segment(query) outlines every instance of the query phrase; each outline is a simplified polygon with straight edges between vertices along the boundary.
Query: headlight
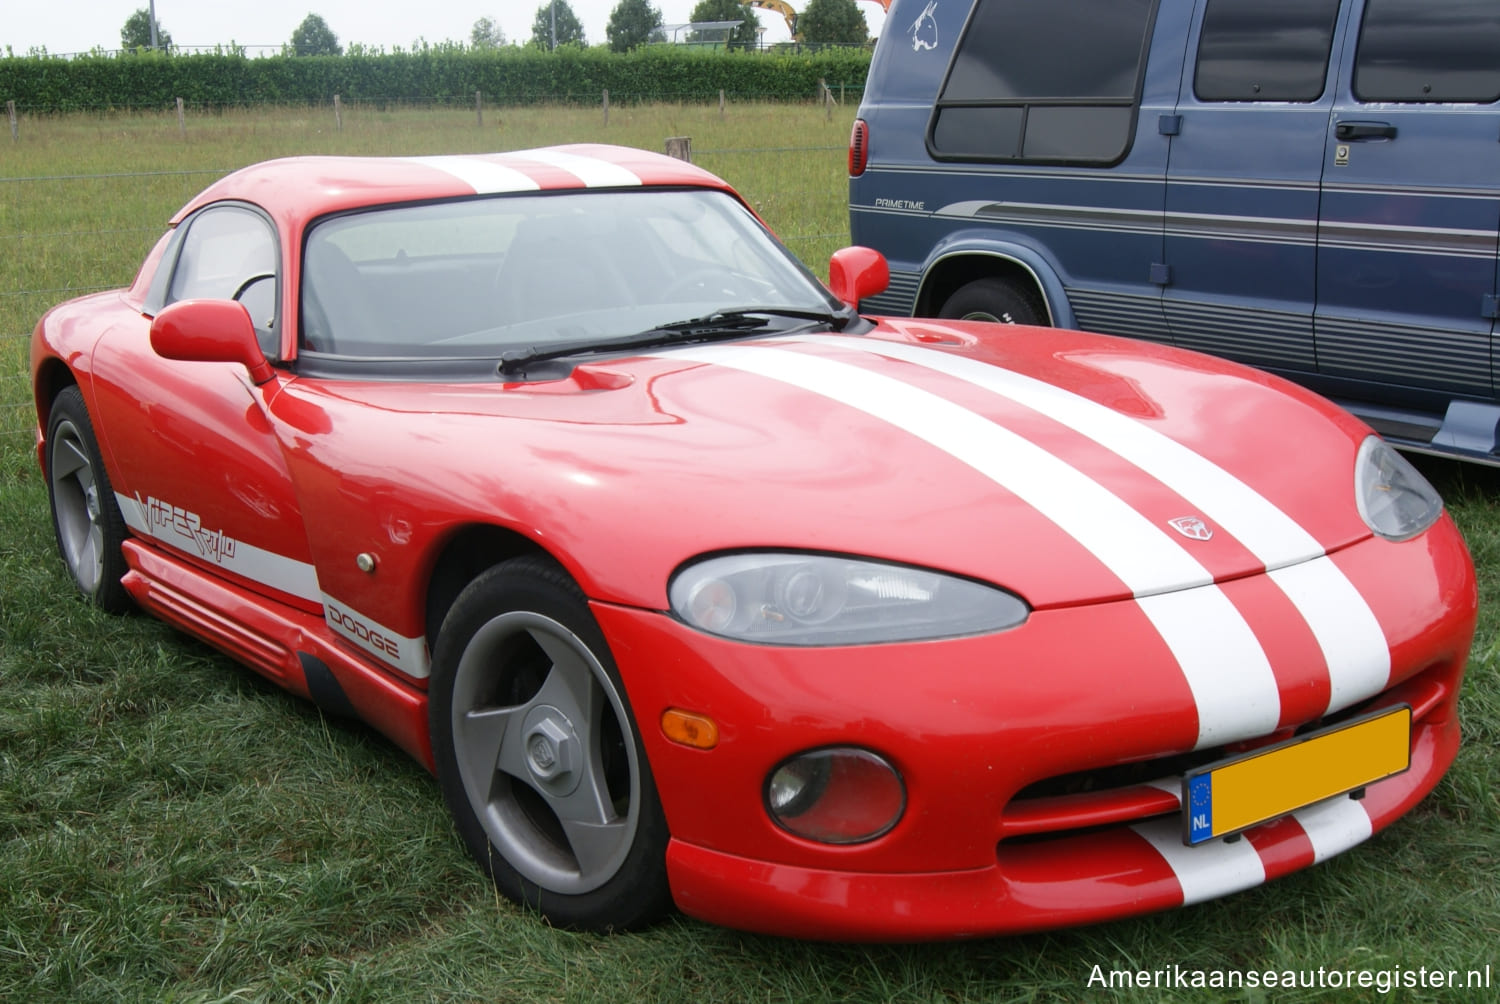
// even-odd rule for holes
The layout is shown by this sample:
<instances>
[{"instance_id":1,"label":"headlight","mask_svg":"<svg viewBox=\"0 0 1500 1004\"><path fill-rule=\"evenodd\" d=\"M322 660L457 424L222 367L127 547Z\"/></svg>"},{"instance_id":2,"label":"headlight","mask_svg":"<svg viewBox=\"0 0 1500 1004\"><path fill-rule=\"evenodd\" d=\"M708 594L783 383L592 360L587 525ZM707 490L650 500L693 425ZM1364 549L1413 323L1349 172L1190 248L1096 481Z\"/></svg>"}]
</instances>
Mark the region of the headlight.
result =
<instances>
[{"instance_id":1,"label":"headlight","mask_svg":"<svg viewBox=\"0 0 1500 1004\"><path fill-rule=\"evenodd\" d=\"M1398 452L1378 437L1370 436L1361 445L1356 461L1355 478L1356 500L1360 514L1367 525L1379 536L1394 541L1406 540L1426 530L1437 520L1442 511L1442 500L1430 483Z\"/></svg>"},{"instance_id":2,"label":"headlight","mask_svg":"<svg viewBox=\"0 0 1500 1004\"><path fill-rule=\"evenodd\" d=\"M1022 623L1030 612L1024 601L997 588L933 571L841 557L787 553L746 553L709 558L685 567L672 580L668 594L673 611L692 627L713 634L752 642L804 646L883 643L994 632Z\"/></svg>"}]
</instances>

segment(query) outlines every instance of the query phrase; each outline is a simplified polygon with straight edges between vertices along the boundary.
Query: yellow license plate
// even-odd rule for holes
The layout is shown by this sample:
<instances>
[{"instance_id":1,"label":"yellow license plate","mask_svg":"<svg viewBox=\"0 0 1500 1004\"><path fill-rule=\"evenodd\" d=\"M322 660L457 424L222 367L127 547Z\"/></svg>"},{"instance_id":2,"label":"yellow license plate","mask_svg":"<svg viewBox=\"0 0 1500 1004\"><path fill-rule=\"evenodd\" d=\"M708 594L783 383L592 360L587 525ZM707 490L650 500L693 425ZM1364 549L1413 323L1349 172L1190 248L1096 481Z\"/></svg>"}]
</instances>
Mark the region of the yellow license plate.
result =
<instances>
[{"instance_id":1,"label":"yellow license plate","mask_svg":"<svg viewBox=\"0 0 1500 1004\"><path fill-rule=\"evenodd\" d=\"M1189 846L1231 834L1333 796L1353 791L1379 780L1402 773L1410 767L1411 707L1402 705L1190 771L1183 779L1184 839Z\"/></svg>"}]
</instances>

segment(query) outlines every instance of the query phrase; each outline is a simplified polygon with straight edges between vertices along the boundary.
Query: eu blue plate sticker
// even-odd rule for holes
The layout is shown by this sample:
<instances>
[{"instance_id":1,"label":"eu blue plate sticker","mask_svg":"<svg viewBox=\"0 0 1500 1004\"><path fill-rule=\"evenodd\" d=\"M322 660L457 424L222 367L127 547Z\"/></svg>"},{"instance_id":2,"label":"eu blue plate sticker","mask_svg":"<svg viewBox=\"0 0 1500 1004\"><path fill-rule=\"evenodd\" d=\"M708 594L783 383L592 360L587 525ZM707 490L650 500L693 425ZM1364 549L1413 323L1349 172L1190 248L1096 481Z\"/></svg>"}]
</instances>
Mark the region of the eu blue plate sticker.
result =
<instances>
[{"instance_id":1,"label":"eu blue plate sticker","mask_svg":"<svg viewBox=\"0 0 1500 1004\"><path fill-rule=\"evenodd\" d=\"M1188 790L1189 844L1196 844L1213 838L1212 811L1212 773L1205 773L1190 778Z\"/></svg>"}]
</instances>

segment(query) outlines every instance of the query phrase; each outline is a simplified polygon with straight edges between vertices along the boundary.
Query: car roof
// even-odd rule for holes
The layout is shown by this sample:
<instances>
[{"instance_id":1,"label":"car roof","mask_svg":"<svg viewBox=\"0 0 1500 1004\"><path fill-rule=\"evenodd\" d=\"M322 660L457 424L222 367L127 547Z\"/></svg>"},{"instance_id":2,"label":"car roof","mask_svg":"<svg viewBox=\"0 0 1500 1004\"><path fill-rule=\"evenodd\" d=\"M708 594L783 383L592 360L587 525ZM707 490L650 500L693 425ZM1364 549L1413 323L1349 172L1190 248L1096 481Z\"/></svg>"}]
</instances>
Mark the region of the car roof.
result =
<instances>
[{"instance_id":1,"label":"car roof","mask_svg":"<svg viewBox=\"0 0 1500 1004\"><path fill-rule=\"evenodd\" d=\"M649 151L605 144L577 144L500 153L401 157L310 156L270 160L235 171L206 188L171 219L174 225L202 206L228 200L240 200L261 206L281 223L300 224L327 213L377 205L510 192L574 190L652 186L691 186L733 191L720 178L689 163Z\"/></svg>"}]
</instances>

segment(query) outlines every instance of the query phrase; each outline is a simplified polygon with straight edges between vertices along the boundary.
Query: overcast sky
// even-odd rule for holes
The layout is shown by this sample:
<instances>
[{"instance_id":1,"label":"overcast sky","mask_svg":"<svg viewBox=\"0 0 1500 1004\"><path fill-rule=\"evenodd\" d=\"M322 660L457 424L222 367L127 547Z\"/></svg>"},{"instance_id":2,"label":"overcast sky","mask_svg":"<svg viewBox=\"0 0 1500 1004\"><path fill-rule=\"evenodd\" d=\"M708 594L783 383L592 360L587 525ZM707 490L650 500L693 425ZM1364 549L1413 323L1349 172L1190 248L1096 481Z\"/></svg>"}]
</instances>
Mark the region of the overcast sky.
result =
<instances>
[{"instance_id":1,"label":"overcast sky","mask_svg":"<svg viewBox=\"0 0 1500 1004\"><path fill-rule=\"evenodd\" d=\"M420 0L416 2L375 4L367 0L257 0L253 3L215 2L207 0L156 0L157 20L179 46L210 46L235 42L248 47L282 45L310 11L320 14L345 46L352 41L386 48L411 46L419 37L433 43L449 39L467 42L475 20L487 16L498 22L509 41L528 40L536 11L547 0ZM145 5L143 0L5 0L0 26L0 53L7 45L19 56L36 46L60 54L119 48L121 28L133 11ZM604 44L609 15L618 0L569 0L591 44ZM685 22L697 0L653 0L667 24ZM784 20L775 12L762 10L758 12L767 43L787 40ZM864 2L859 5L873 34L878 34L885 15L877 3ZM806 0L792 0L799 10Z\"/></svg>"}]
</instances>

